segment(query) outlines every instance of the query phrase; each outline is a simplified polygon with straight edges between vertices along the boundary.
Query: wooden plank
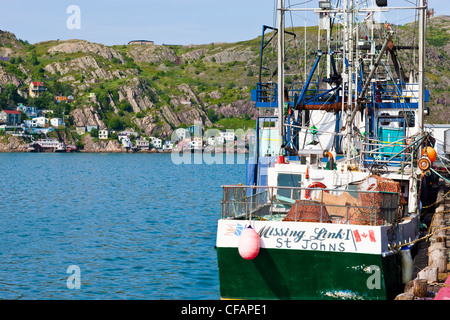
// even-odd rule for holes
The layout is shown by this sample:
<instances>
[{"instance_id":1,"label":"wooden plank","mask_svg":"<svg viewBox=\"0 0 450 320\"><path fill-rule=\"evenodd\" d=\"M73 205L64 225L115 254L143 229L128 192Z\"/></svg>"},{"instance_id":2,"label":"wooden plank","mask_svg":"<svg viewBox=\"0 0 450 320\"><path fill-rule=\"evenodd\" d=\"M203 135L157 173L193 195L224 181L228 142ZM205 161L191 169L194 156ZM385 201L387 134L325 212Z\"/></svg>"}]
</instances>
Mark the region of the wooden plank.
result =
<instances>
[{"instance_id":1,"label":"wooden plank","mask_svg":"<svg viewBox=\"0 0 450 320\"><path fill-rule=\"evenodd\" d=\"M395 299L396 300L414 300L414 295L407 293L402 293L398 295L397 295Z\"/></svg>"}]
</instances>

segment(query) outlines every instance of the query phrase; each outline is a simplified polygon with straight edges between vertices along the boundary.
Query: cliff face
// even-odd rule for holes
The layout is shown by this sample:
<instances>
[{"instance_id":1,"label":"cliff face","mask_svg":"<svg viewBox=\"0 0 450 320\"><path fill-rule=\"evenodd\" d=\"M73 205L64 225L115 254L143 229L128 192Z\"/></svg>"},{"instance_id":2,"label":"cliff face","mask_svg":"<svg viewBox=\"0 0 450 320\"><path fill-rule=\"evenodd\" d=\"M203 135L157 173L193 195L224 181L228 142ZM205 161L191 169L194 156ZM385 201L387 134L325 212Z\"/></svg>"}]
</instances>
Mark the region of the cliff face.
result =
<instances>
[{"instance_id":1,"label":"cliff face","mask_svg":"<svg viewBox=\"0 0 450 320\"><path fill-rule=\"evenodd\" d=\"M24 141L22 138L13 136L8 136L10 137L3 137L0 141L0 152L27 152L28 142Z\"/></svg>"},{"instance_id":2,"label":"cliff face","mask_svg":"<svg viewBox=\"0 0 450 320\"><path fill-rule=\"evenodd\" d=\"M260 38L238 43L215 43L204 45L176 46L154 45L120 45L110 47L82 40L50 41L29 45L7 32L0 32L0 56L13 58L12 62L0 61L0 87L11 83L18 88L26 102L35 104L36 100L29 100L27 94L30 81L44 81L52 94L72 94L76 100L68 105L57 106L53 104L50 109L70 116L71 126L98 125L101 129L109 127L112 120L121 119L123 128L132 128L145 135L166 138L178 127L200 121L207 127L223 127L224 120L250 118L254 117L256 111L250 99L250 92L258 80ZM431 92L429 122L450 120L448 89L450 85L450 36L448 28L450 16L432 17L427 36L427 85ZM308 53L305 62L303 28L296 28L299 36L292 40L285 56L290 74L300 74L292 77L288 82L303 81L304 67L308 71L314 60L314 55ZM408 27L397 27L398 36L395 42L402 45L413 45L414 38ZM309 48L317 48L317 27L308 27L306 42ZM400 57L406 70L410 54L401 52ZM264 59L264 64L270 66L272 55L270 51ZM274 68L265 74L266 80L274 72Z\"/></svg>"},{"instance_id":3,"label":"cliff face","mask_svg":"<svg viewBox=\"0 0 450 320\"><path fill-rule=\"evenodd\" d=\"M82 142L84 145L83 152L104 152L113 153L124 152L125 150L117 140L114 141L110 140L98 140L96 143L94 140L90 135L86 135L82 137Z\"/></svg>"},{"instance_id":4,"label":"cliff face","mask_svg":"<svg viewBox=\"0 0 450 320\"><path fill-rule=\"evenodd\" d=\"M95 126L95 125L99 126L99 129L106 129L107 127L104 123L100 118L98 113L92 106L88 106L84 108L78 108L72 111L73 122L75 126Z\"/></svg>"}]
</instances>

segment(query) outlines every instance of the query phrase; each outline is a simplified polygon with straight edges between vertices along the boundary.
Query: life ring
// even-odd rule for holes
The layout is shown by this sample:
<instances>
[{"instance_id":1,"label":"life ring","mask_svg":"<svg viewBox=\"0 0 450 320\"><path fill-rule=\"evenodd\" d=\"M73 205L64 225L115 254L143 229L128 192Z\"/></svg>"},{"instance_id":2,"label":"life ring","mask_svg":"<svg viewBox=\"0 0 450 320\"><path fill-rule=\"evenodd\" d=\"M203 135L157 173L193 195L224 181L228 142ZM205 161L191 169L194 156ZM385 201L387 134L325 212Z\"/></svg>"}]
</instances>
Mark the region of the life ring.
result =
<instances>
[{"instance_id":1,"label":"life ring","mask_svg":"<svg viewBox=\"0 0 450 320\"><path fill-rule=\"evenodd\" d=\"M307 187L310 188L319 188L326 189L327 187L326 185L320 182L313 182ZM306 190L305 191L305 198L307 199L311 199L311 191L313 191L308 189ZM329 193L329 191L325 190L326 193Z\"/></svg>"}]
</instances>

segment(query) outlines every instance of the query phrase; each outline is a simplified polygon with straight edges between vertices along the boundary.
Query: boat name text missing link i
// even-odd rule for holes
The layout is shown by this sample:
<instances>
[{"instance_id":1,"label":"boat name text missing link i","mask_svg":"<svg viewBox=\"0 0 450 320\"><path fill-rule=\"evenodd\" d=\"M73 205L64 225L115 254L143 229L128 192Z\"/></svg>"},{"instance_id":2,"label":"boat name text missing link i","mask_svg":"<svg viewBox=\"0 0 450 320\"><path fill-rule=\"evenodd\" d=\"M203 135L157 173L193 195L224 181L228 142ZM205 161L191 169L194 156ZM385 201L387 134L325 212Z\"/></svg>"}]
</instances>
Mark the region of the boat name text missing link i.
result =
<instances>
[{"instance_id":1,"label":"boat name text missing link i","mask_svg":"<svg viewBox=\"0 0 450 320\"><path fill-rule=\"evenodd\" d=\"M301 245L303 249L326 250L325 244L319 242L327 239L348 241L353 239L353 234L351 229L340 229L336 232L330 232L325 228L314 228L314 234L307 239L305 237L306 231L291 230L288 228L276 228L264 226L259 232L259 237L264 238L277 237L277 248L285 247L290 248L291 242L297 243L301 241L305 242ZM337 247L337 243L333 244L329 244L329 250L336 251L345 251L345 246L343 242L340 242ZM285 236L285 239L281 238Z\"/></svg>"}]
</instances>

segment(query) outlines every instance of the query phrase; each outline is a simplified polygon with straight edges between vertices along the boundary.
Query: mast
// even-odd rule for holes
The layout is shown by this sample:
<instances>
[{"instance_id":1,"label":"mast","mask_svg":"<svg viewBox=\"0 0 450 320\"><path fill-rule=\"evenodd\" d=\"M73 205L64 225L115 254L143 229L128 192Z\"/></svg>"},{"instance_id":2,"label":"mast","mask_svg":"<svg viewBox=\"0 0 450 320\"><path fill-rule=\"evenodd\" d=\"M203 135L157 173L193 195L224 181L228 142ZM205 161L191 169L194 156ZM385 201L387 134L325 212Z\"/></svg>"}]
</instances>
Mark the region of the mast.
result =
<instances>
[{"instance_id":1,"label":"mast","mask_svg":"<svg viewBox=\"0 0 450 320\"><path fill-rule=\"evenodd\" d=\"M353 0L344 0L344 45L343 64L344 72L346 75L347 92L347 96L345 98L345 82L343 82L343 103L347 98L347 118L346 129L347 149L347 165L349 164L348 161L351 157L352 135L352 120L351 113L353 105L352 96L353 90L352 86L353 66L353 35L352 37L353 29L353 16L352 12L353 8ZM346 58L348 62L348 66L346 66L345 60Z\"/></svg>"},{"instance_id":2,"label":"mast","mask_svg":"<svg viewBox=\"0 0 450 320\"><path fill-rule=\"evenodd\" d=\"M419 3L419 47L418 54L419 58L418 65L419 88L418 97L418 116L419 128L423 133L424 125L424 92L425 94L424 87L424 69L425 47L425 12L426 8L425 4L425 0L420 0Z\"/></svg>"},{"instance_id":3,"label":"mast","mask_svg":"<svg viewBox=\"0 0 450 320\"><path fill-rule=\"evenodd\" d=\"M283 143L284 124L283 121L284 97L284 0L278 0L278 88L277 92L278 96L278 126L281 143Z\"/></svg>"}]
</instances>

